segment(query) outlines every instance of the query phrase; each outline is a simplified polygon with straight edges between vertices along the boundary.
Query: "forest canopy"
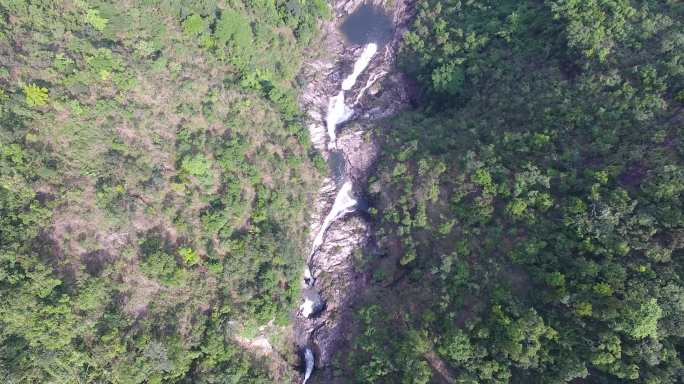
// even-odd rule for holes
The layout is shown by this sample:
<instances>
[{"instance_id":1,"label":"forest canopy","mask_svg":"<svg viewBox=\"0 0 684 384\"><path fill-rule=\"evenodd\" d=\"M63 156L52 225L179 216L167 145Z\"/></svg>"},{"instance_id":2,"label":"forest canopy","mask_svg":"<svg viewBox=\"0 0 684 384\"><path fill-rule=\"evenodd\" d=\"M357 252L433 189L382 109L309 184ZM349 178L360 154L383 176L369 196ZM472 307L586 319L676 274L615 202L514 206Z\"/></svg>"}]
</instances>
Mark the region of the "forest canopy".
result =
<instances>
[{"instance_id":1,"label":"forest canopy","mask_svg":"<svg viewBox=\"0 0 684 384\"><path fill-rule=\"evenodd\" d=\"M6 383L203 383L288 381L293 369L264 369L270 362L257 361L237 343L268 323L276 348L286 348L282 335L298 294L298 279L306 236L306 208L317 183L321 159L311 151L308 134L300 122L295 82L304 49L314 37L319 21L328 15L327 5L321 0L279 1L160 1L0 0L0 381Z\"/></svg>"},{"instance_id":2,"label":"forest canopy","mask_svg":"<svg viewBox=\"0 0 684 384\"><path fill-rule=\"evenodd\" d=\"M357 315L357 330L348 354L339 358L344 374L366 383L416 383L439 382L474 383L675 383L684 380L684 140L684 5L677 1L596 0L496 1L421 0L400 54L400 67L419 85L413 108L377 126L376 136L382 144L381 161L368 189L380 252L367 252L359 265L373 275L373 285Z\"/></svg>"},{"instance_id":3,"label":"forest canopy","mask_svg":"<svg viewBox=\"0 0 684 384\"><path fill-rule=\"evenodd\" d=\"M357 268L369 275L370 287L357 301L352 323L331 372L342 383L678 383L684 379L684 2L672 0L416 0L415 15L399 47L397 67L411 92L411 107L375 124L372 134L382 149L366 190L374 244L356 254ZM325 0L151 0L140 2L92 0L0 0L0 380L5 383L283 383L297 380L289 335L307 243L308 209L327 165L312 147L297 102L300 67L330 10ZM279 360L256 356L251 341L265 333Z\"/></svg>"}]
</instances>

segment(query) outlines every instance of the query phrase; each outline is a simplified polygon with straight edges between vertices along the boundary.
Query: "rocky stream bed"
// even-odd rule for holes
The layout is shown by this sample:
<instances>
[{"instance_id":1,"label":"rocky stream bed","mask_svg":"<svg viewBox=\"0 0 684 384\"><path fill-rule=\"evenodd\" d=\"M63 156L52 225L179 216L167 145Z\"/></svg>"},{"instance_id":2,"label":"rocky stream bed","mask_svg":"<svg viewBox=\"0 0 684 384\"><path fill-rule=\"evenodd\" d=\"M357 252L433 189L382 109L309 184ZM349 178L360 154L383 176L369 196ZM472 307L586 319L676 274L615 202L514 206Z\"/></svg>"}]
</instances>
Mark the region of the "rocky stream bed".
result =
<instances>
[{"instance_id":1,"label":"rocky stream bed","mask_svg":"<svg viewBox=\"0 0 684 384\"><path fill-rule=\"evenodd\" d=\"M363 195L368 176L380 149L367 130L373 121L393 115L409 103L404 77L392 68L397 49L413 11L412 0L379 1L367 2L356 0L332 0L333 17L322 26L325 55L307 63L301 75L308 82L300 98L301 107L306 113L306 121L314 147L321 153L330 166L330 173L321 186L314 205L311 220L311 249L302 282L302 305L297 314L294 327L294 343L301 352L305 373L304 382L334 382L330 367L336 352L344 343L355 297L368 286L368 277L355 268L354 253L367 246L371 236L369 224L365 218ZM314 373L309 380L309 375L315 367Z\"/></svg>"}]
</instances>

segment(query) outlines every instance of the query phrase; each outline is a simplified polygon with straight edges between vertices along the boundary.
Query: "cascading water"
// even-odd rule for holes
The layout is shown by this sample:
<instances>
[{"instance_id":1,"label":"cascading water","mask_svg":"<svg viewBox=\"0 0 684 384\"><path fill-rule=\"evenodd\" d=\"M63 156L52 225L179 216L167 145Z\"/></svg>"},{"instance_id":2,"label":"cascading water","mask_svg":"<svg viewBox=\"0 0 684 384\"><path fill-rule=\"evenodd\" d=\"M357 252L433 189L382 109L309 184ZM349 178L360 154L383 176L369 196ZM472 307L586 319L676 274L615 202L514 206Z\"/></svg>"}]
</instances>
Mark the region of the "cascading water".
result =
<instances>
[{"instance_id":1,"label":"cascading water","mask_svg":"<svg viewBox=\"0 0 684 384\"><path fill-rule=\"evenodd\" d=\"M344 91L340 91L337 95L329 99L328 110L326 118L326 125L330 141L328 145L329 149L336 149L336 129L337 125L343 123L351 116L352 112L345 104L345 100Z\"/></svg>"},{"instance_id":2,"label":"cascading water","mask_svg":"<svg viewBox=\"0 0 684 384\"><path fill-rule=\"evenodd\" d=\"M308 264L306 264L304 270L304 283L306 287L310 287L313 286L314 280L309 267Z\"/></svg>"},{"instance_id":3,"label":"cascading water","mask_svg":"<svg viewBox=\"0 0 684 384\"><path fill-rule=\"evenodd\" d=\"M364 49L361 55L354 65L353 72L343 81L342 86L342 90L347 91L352 89L355 84L358 77L366 68L377 51L377 44L369 43Z\"/></svg>"},{"instance_id":4,"label":"cascading water","mask_svg":"<svg viewBox=\"0 0 684 384\"><path fill-rule=\"evenodd\" d=\"M357 203L352 194L352 182L348 180L344 182L344 183L337 194L331 210L326 217L322 225L313 242L311 254L312 256L322 244L324 235L329 226L336 220L346 213L352 212Z\"/></svg>"},{"instance_id":5,"label":"cascading water","mask_svg":"<svg viewBox=\"0 0 684 384\"><path fill-rule=\"evenodd\" d=\"M351 74L343 80L341 89L338 94L329 98L326 120L326 126L329 138L329 149L336 149L336 130L338 125L352 117L353 109L345 105L345 92L352 89L361 73L365 70L378 50L377 44L369 43L364 48L360 56L355 63ZM348 213L353 212L357 204L357 200L353 197L353 183L346 179L340 188L335 198L332 208L324 220L313 242L308 262L324 242L324 237L327 230L333 222ZM300 313L304 318L308 318L323 307L314 300L321 298L316 294L313 299L309 296L304 297L304 301L300 307ZM303 384L307 382L314 368L314 355L312 349L307 347L304 354L306 366ZM312 291L315 281L307 263L304 272L304 279L303 283L305 290ZM370 85L366 84L364 90Z\"/></svg>"},{"instance_id":6,"label":"cascading water","mask_svg":"<svg viewBox=\"0 0 684 384\"><path fill-rule=\"evenodd\" d=\"M308 347L305 351L304 355L305 359L305 375L302 384L306 384L314 368L314 357L313 352Z\"/></svg>"},{"instance_id":7,"label":"cascading water","mask_svg":"<svg viewBox=\"0 0 684 384\"><path fill-rule=\"evenodd\" d=\"M386 70L380 72L376 73L371 76L363 87L359 92L354 102L358 103L364 95L367 90L378 80L387 74Z\"/></svg>"},{"instance_id":8,"label":"cascading water","mask_svg":"<svg viewBox=\"0 0 684 384\"><path fill-rule=\"evenodd\" d=\"M329 138L329 149L336 149L336 127L350 118L354 111L345 105L345 96L344 92L352 89L355 84L358 77L366 68L377 51L377 44L369 43L364 49L361 55L354 65L353 72L343 81L341 90L337 95L329 99L328 108L326 119L326 126Z\"/></svg>"}]
</instances>

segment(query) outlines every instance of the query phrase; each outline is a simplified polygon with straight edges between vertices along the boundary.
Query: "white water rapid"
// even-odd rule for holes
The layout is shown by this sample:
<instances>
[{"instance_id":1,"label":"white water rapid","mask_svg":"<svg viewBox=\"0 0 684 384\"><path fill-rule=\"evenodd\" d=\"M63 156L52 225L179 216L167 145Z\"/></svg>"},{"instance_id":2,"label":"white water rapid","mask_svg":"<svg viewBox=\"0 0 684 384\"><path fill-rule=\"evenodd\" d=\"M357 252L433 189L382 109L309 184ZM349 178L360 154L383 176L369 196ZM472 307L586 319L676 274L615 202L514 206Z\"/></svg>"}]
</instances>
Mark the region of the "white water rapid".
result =
<instances>
[{"instance_id":1,"label":"white water rapid","mask_svg":"<svg viewBox=\"0 0 684 384\"><path fill-rule=\"evenodd\" d=\"M304 282L307 288L313 286L314 282L314 280L309 267L308 264L306 264L304 270Z\"/></svg>"},{"instance_id":2,"label":"white water rapid","mask_svg":"<svg viewBox=\"0 0 684 384\"><path fill-rule=\"evenodd\" d=\"M314 311L314 307L315 303L311 300L307 298L306 298L304 302L300 307L301 312L304 317L308 318Z\"/></svg>"},{"instance_id":3,"label":"white water rapid","mask_svg":"<svg viewBox=\"0 0 684 384\"><path fill-rule=\"evenodd\" d=\"M313 353L310 348L306 348L305 353L305 375L302 384L306 384L313 370L314 366L314 357Z\"/></svg>"},{"instance_id":4,"label":"white water rapid","mask_svg":"<svg viewBox=\"0 0 684 384\"><path fill-rule=\"evenodd\" d=\"M353 88L359 75L364 71L377 51L378 48L376 44L370 42L364 49L361 55L354 65L353 72L343 81L342 86L342 90L347 91Z\"/></svg>"},{"instance_id":5,"label":"white water rapid","mask_svg":"<svg viewBox=\"0 0 684 384\"><path fill-rule=\"evenodd\" d=\"M345 100L344 91L341 90L337 95L329 99L328 110L326 118L326 126L330 140L329 145L329 149L336 149L336 126L346 121L351 115L353 111L345 106Z\"/></svg>"},{"instance_id":6,"label":"white water rapid","mask_svg":"<svg viewBox=\"0 0 684 384\"><path fill-rule=\"evenodd\" d=\"M352 89L361 73L366 69L378 48L375 43L369 43L364 48L360 56L354 64L353 71L349 76L345 78L340 91L329 99L326 120L326 126L329 138L328 149L336 149L336 126L349 119L353 114L353 109L345 105L345 92ZM336 220L348 213L353 212L357 204L352 191L353 185L350 180L346 180L340 188L335 198L332 208L324 220L313 242L309 260L323 243L325 234L330 225ZM306 384L314 368L314 353L308 346L305 350L305 374L302 384ZM310 297L306 297L300 308L301 315L305 318L309 317L316 311L314 302ZM312 289L315 281L307 263L304 272L304 286ZM376 79L368 82L362 92L366 90ZM360 95L355 102L359 101Z\"/></svg>"},{"instance_id":7,"label":"white water rapid","mask_svg":"<svg viewBox=\"0 0 684 384\"><path fill-rule=\"evenodd\" d=\"M350 118L354 111L345 105L345 91L351 90L355 84L359 75L364 71L377 51L377 44L371 43L364 48L361 55L354 65L353 71L349 76L345 78L342 84L342 88L337 95L329 98L328 109L326 117L326 126L329 138L329 149L336 149L336 127Z\"/></svg>"},{"instance_id":8,"label":"white water rapid","mask_svg":"<svg viewBox=\"0 0 684 384\"><path fill-rule=\"evenodd\" d=\"M311 255L313 255L322 244L324 235L329 226L336 220L346 213L352 212L357 203L352 194L352 182L348 180L344 182L344 183L337 194L331 210L326 217L321 227L314 240L312 247Z\"/></svg>"}]
</instances>

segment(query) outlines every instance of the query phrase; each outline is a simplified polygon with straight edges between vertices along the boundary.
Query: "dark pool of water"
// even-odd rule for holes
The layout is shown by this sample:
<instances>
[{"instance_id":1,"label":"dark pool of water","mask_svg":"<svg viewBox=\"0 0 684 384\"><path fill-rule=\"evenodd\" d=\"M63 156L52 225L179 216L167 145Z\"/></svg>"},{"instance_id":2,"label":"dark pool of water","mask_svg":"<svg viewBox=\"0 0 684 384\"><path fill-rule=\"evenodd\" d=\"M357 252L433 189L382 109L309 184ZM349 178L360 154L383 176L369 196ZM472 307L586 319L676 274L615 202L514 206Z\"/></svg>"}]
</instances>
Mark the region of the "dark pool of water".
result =
<instances>
[{"instance_id":1,"label":"dark pool of water","mask_svg":"<svg viewBox=\"0 0 684 384\"><path fill-rule=\"evenodd\" d=\"M368 213L370 206L368 200L363 196L356 196L357 201L356 210L358 212L364 213Z\"/></svg>"},{"instance_id":2,"label":"dark pool of water","mask_svg":"<svg viewBox=\"0 0 684 384\"><path fill-rule=\"evenodd\" d=\"M350 43L362 45L373 42L379 45L385 44L391 39L394 28L391 17L383 8L367 4L363 4L347 17L341 26L341 30Z\"/></svg>"},{"instance_id":3,"label":"dark pool of water","mask_svg":"<svg viewBox=\"0 0 684 384\"><path fill-rule=\"evenodd\" d=\"M328 165L332 176L338 186L342 184L346 177L346 161L343 152L338 150L333 150L335 151L331 151L328 161Z\"/></svg>"}]
</instances>

